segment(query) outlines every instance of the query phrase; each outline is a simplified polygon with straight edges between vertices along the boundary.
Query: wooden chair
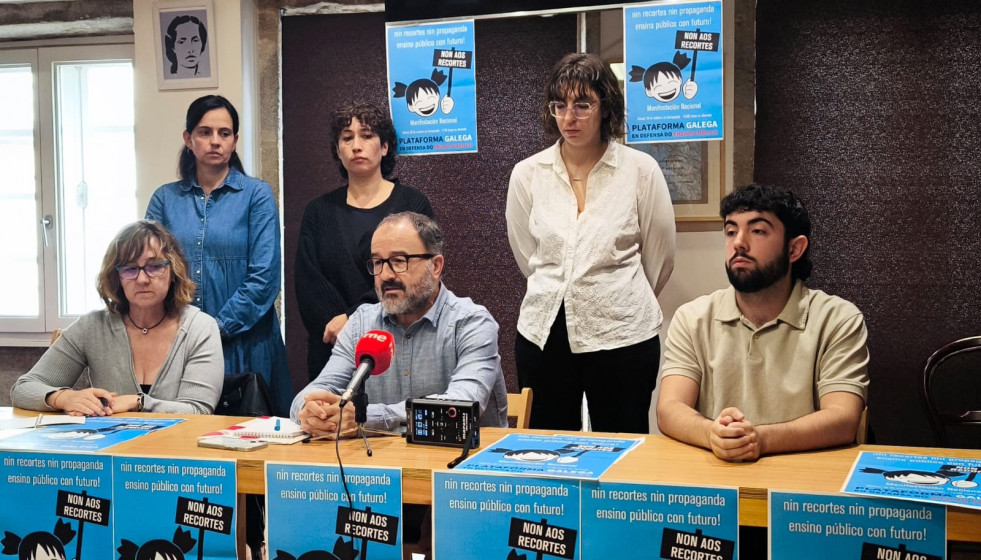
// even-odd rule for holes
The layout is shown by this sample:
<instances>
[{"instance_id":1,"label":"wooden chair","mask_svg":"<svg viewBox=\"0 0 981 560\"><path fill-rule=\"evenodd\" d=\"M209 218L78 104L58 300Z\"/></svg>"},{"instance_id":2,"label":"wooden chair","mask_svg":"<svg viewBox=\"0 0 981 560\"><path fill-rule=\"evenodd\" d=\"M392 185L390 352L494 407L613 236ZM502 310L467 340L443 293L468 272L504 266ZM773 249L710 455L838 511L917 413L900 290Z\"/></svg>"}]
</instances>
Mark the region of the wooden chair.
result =
<instances>
[{"instance_id":1,"label":"wooden chair","mask_svg":"<svg viewBox=\"0 0 981 560\"><path fill-rule=\"evenodd\" d=\"M920 396L938 445L942 447L951 447L949 428L981 427L981 403L978 399L977 384L978 374L981 370L981 335L958 340L942 346L927 359L923 372Z\"/></svg>"},{"instance_id":2,"label":"wooden chair","mask_svg":"<svg viewBox=\"0 0 981 560\"><path fill-rule=\"evenodd\" d=\"M523 429L529 428L530 422L530 414L533 398L533 393L531 389L527 387L522 389L520 393L508 393L508 418L512 417L516 418L516 428Z\"/></svg>"},{"instance_id":3,"label":"wooden chair","mask_svg":"<svg viewBox=\"0 0 981 560\"><path fill-rule=\"evenodd\" d=\"M59 329L54 329L52 332L51 336L50 343L49 345L54 343L61 335L63 330Z\"/></svg>"}]
</instances>

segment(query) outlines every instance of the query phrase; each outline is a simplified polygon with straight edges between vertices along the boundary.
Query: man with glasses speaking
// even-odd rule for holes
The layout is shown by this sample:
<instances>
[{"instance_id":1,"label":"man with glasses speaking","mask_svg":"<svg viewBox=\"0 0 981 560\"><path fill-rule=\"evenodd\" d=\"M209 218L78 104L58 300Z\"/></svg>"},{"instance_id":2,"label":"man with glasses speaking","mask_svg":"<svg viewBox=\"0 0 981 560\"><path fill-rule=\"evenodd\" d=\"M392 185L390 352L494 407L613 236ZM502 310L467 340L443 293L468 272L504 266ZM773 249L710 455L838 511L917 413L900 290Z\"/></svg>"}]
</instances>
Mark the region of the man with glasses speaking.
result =
<instances>
[{"instance_id":1,"label":"man with glasses speaking","mask_svg":"<svg viewBox=\"0 0 981 560\"><path fill-rule=\"evenodd\" d=\"M419 213L404 212L390 215L381 221L372 238L371 256L365 265L373 276L379 303L362 305L351 316L339 335L331 357L319 376L297 395L292 404L291 417L313 436L336 436L339 422L341 435L353 435L356 431L354 406L347 402L341 416L340 397L355 375L357 343L370 331L385 331L393 336L395 349L388 372L368 378L365 387L369 400L365 425L368 430L396 432L405 421L405 399L437 396L457 400L477 401L480 406L480 424L484 426L507 427L507 398L498 349L498 325L487 309L468 298L457 297L440 282L445 263L442 232L433 220Z\"/></svg>"}]
</instances>

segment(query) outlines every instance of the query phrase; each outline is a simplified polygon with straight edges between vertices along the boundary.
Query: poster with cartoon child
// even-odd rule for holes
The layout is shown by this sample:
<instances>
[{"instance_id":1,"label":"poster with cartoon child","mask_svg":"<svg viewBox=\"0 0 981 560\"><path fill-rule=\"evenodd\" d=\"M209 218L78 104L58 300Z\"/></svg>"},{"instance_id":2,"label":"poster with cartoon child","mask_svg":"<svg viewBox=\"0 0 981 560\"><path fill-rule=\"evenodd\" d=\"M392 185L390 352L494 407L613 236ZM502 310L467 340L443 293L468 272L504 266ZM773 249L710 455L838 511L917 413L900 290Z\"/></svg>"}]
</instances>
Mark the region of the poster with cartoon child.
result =
<instances>
[{"instance_id":1,"label":"poster with cartoon child","mask_svg":"<svg viewBox=\"0 0 981 560\"><path fill-rule=\"evenodd\" d=\"M392 118L398 138L398 153L405 155L421 155L477 152L474 38L473 20L446 23L407 26L401 25L387 25L386 30L388 61L388 88Z\"/></svg>"},{"instance_id":2,"label":"poster with cartoon child","mask_svg":"<svg viewBox=\"0 0 981 560\"><path fill-rule=\"evenodd\" d=\"M402 504L402 470L397 468L376 468L348 465L341 471L337 465L321 465L266 462L267 545L270 560L402 560L401 508ZM300 520L317 519L317 531L311 531L309 524Z\"/></svg>"},{"instance_id":3,"label":"poster with cartoon child","mask_svg":"<svg viewBox=\"0 0 981 560\"><path fill-rule=\"evenodd\" d=\"M454 471L433 471L433 500L432 507L433 535L446 536L434 539L433 559L525 560L579 560L581 534L580 481L576 480L461 472Z\"/></svg>"},{"instance_id":4,"label":"poster with cartoon child","mask_svg":"<svg viewBox=\"0 0 981 560\"><path fill-rule=\"evenodd\" d=\"M120 560L141 560L145 558L175 560L232 560L236 558L236 506L237 502L236 465L234 460L203 460L116 456L113 465L113 494L117 510L128 514L116 516L113 541Z\"/></svg>"},{"instance_id":5,"label":"poster with cartoon child","mask_svg":"<svg viewBox=\"0 0 981 560\"><path fill-rule=\"evenodd\" d=\"M724 136L723 105L724 101L722 35L723 6L721 1L658 4L624 7L625 98L627 111L627 143L640 143L721 140Z\"/></svg>"},{"instance_id":6,"label":"poster with cartoon child","mask_svg":"<svg viewBox=\"0 0 981 560\"><path fill-rule=\"evenodd\" d=\"M859 454L841 491L845 493L892 498L981 509L981 476L981 460L964 458L927 456L863 451Z\"/></svg>"},{"instance_id":7,"label":"poster with cartoon child","mask_svg":"<svg viewBox=\"0 0 981 560\"><path fill-rule=\"evenodd\" d=\"M31 452L0 452L4 475L0 480L0 502L7 505L0 509L0 559L100 560L113 557L112 538L112 458L108 456Z\"/></svg>"},{"instance_id":8,"label":"poster with cartoon child","mask_svg":"<svg viewBox=\"0 0 981 560\"><path fill-rule=\"evenodd\" d=\"M0 441L0 448L11 450L35 450L77 452L96 452L117 444L134 439L182 422L180 418L122 418L114 416L86 418L84 424L47 425L33 429L25 429Z\"/></svg>"}]
</instances>

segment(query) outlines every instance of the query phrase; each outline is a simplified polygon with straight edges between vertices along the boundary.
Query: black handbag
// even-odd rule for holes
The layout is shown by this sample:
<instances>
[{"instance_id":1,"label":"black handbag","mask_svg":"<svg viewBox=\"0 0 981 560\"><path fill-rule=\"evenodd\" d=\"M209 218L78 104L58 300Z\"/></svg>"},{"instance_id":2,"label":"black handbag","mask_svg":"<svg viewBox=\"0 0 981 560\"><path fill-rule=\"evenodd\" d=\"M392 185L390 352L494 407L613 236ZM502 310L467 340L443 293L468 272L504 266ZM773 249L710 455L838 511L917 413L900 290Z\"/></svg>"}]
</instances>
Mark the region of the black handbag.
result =
<instances>
[{"instance_id":1,"label":"black handbag","mask_svg":"<svg viewBox=\"0 0 981 560\"><path fill-rule=\"evenodd\" d=\"M274 414L267 384L259 374L253 372L225 375L223 387L219 401L213 414L219 415L240 416L265 416Z\"/></svg>"}]
</instances>

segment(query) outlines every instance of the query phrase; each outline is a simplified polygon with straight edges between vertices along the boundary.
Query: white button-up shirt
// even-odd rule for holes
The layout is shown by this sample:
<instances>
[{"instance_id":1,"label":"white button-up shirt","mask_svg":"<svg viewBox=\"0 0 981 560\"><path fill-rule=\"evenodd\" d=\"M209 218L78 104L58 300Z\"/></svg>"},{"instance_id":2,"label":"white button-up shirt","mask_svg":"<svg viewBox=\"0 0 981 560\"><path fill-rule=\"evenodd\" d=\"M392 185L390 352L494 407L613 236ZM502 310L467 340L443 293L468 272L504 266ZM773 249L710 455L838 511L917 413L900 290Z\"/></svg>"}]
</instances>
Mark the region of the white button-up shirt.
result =
<instances>
[{"instance_id":1,"label":"white button-up shirt","mask_svg":"<svg viewBox=\"0 0 981 560\"><path fill-rule=\"evenodd\" d=\"M675 228L673 208L665 180L656 160L640 151L612 142L588 176L585 207L581 215L557 144L517 164L511 174L506 211L509 242L518 266L527 279L527 290L521 305L517 331L542 349L561 305L565 303L566 325L573 354L625 347L658 336L662 322L662 313L656 297L672 273L675 249Z\"/></svg>"}]
</instances>

